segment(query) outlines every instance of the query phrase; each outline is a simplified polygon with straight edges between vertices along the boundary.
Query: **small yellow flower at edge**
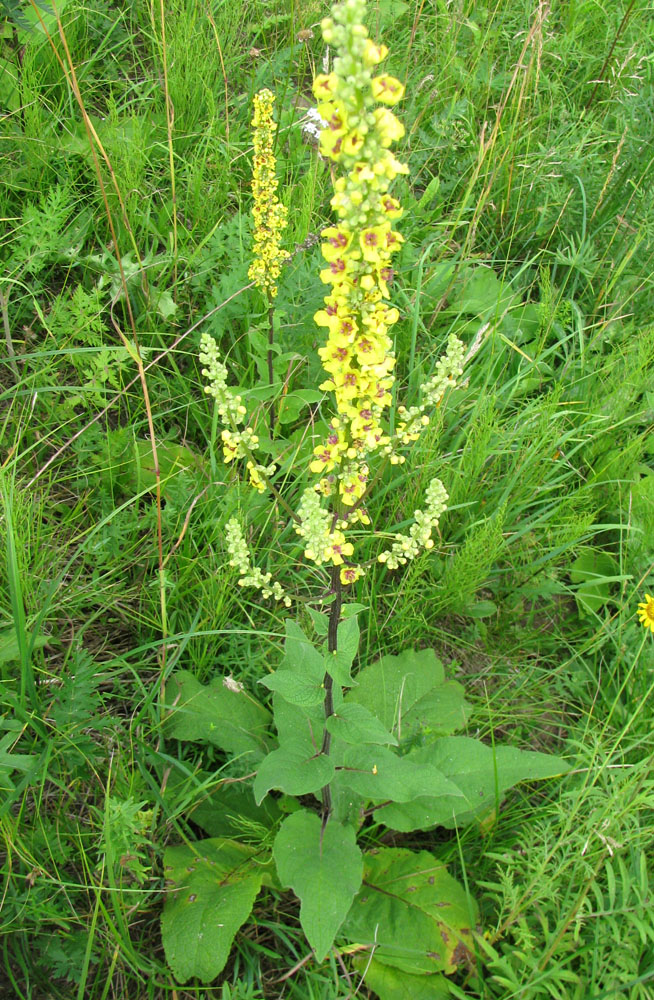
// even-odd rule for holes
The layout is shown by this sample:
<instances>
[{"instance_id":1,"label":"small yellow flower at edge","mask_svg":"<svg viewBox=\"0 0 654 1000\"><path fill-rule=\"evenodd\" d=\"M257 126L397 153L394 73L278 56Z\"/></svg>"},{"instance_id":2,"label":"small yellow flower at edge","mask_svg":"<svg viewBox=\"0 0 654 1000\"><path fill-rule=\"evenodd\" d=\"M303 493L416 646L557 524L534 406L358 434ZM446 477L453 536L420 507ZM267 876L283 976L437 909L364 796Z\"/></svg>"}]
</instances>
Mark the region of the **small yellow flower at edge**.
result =
<instances>
[{"instance_id":1,"label":"small yellow flower at edge","mask_svg":"<svg viewBox=\"0 0 654 1000\"><path fill-rule=\"evenodd\" d=\"M641 624L647 629L648 627L654 635L654 597L648 594L645 594L645 601L638 604L638 609L637 613Z\"/></svg>"},{"instance_id":2,"label":"small yellow flower at edge","mask_svg":"<svg viewBox=\"0 0 654 1000\"><path fill-rule=\"evenodd\" d=\"M349 566L340 570L340 578L341 582L344 586L348 586L356 582L363 574L363 569L359 566Z\"/></svg>"}]
</instances>

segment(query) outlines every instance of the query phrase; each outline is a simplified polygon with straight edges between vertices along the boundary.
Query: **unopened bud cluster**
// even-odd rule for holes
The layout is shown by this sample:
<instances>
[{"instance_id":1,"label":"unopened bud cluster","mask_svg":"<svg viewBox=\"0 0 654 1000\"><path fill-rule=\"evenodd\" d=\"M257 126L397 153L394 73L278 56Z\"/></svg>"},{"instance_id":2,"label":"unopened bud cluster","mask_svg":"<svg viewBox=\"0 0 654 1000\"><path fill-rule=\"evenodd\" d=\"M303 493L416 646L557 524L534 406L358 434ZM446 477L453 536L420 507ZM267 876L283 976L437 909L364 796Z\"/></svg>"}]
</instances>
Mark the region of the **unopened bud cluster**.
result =
<instances>
[{"instance_id":1,"label":"unopened bud cluster","mask_svg":"<svg viewBox=\"0 0 654 1000\"><path fill-rule=\"evenodd\" d=\"M291 600L277 581L271 582L272 576L270 572L265 573L258 567L252 567L250 552L239 523L236 518L231 518L226 524L226 543L229 556L229 565L239 570L238 585L242 587L250 587L260 590L264 598L272 597L278 601L282 601L288 608L291 604Z\"/></svg>"},{"instance_id":2,"label":"unopened bud cluster","mask_svg":"<svg viewBox=\"0 0 654 1000\"><path fill-rule=\"evenodd\" d=\"M201 338L199 360L203 364L202 375L210 381L204 391L215 399L220 420L229 426L222 427L221 435L224 461L228 463L243 458L247 458L247 468L251 485L261 493L266 489L266 479L275 473L275 465L264 466L256 464L252 459L252 453L257 450L259 443L258 437L250 427L239 428L248 413L240 395L227 385L228 370L220 358L218 347L213 337L205 333Z\"/></svg>"},{"instance_id":3,"label":"unopened bud cluster","mask_svg":"<svg viewBox=\"0 0 654 1000\"><path fill-rule=\"evenodd\" d=\"M464 345L455 334L451 334L448 340L447 351L438 361L434 373L421 388L422 401L420 405L407 408L401 405L397 409L398 421L390 444L383 450L390 455L391 464L403 463L406 459L395 450L398 446L405 446L418 440L420 435L431 421L427 411L432 411L439 406L445 392L456 387L458 379L463 372L465 352Z\"/></svg>"},{"instance_id":4,"label":"unopened bud cluster","mask_svg":"<svg viewBox=\"0 0 654 1000\"><path fill-rule=\"evenodd\" d=\"M426 502L424 510L414 510L415 523L411 527L408 535L397 533L391 549L381 553L378 557L379 562L383 563L391 570L395 569L413 559L424 549L431 549L434 544L431 535L446 507L448 495L441 481L435 477L430 483L427 489L425 498Z\"/></svg>"}]
</instances>

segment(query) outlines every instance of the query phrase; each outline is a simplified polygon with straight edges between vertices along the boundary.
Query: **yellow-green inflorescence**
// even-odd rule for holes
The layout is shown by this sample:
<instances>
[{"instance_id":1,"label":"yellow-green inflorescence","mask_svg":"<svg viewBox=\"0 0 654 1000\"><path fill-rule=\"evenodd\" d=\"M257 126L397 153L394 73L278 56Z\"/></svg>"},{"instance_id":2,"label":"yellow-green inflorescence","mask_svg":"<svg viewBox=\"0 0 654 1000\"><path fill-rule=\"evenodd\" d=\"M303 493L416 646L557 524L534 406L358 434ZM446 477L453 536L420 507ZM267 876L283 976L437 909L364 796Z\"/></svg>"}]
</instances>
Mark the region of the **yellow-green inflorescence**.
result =
<instances>
[{"instance_id":1,"label":"yellow-green inflorescence","mask_svg":"<svg viewBox=\"0 0 654 1000\"><path fill-rule=\"evenodd\" d=\"M259 447L259 438L250 427L239 428L247 416L247 411L242 402L242 397L227 385L228 370L221 360L216 342L212 336L204 333L201 338L199 359L204 366L201 373L209 382L204 391L215 399L219 418L224 425L221 434L224 461L228 464L234 460L245 457L251 485L260 492L264 492L266 486L265 482L275 471L275 465L265 466L256 464L251 456Z\"/></svg>"},{"instance_id":2,"label":"yellow-green inflorescence","mask_svg":"<svg viewBox=\"0 0 654 1000\"><path fill-rule=\"evenodd\" d=\"M252 566L250 552L238 520L231 517L226 526L226 542L229 555L229 565L239 570L239 577L238 584L242 587L251 587L261 590L263 598L273 597L276 601L282 601L287 607L291 605L291 600L277 581L272 582L272 574L268 572L264 574L260 568Z\"/></svg>"},{"instance_id":3,"label":"yellow-green inflorescence","mask_svg":"<svg viewBox=\"0 0 654 1000\"><path fill-rule=\"evenodd\" d=\"M272 115L274 96L269 90L263 89L253 98L254 112L252 121L253 133L254 157L252 188L254 202L252 211L254 223L253 261L247 274L271 301L277 294L277 282L283 262L289 257L289 253L281 248L281 238L287 223L287 210L277 197L276 161L273 153L275 132L277 127Z\"/></svg>"},{"instance_id":4,"label":"yellow-green inflorescence","mask_svg":"<svg viewBox=\"0 0 654 1000\"><path fill-rule=\"evenodd\" d=\"M317 486L304 494L299 512L301 524L296 530L305 540L305 557L341 567L341 582L353 583L363 571L349 560L355 550L343 533L357 522L370 523L362 505L370 473L369 460L374 453L387 456L393 465L405 461L396 449L416 440L430 419L424 411L437 405L446 388L455 383L463 368L463 347L456 337L451 338L447 353L423 391L421 406L399 409L396 429L392 435L385 425L384 412L391 404L395 359L390 332L400 313L389 301L394 272L391 261L404 240L393 224L403 215L400 203L388 192L393 179L409 170L389 149L404 133L404 127L390 109L403 97L404 87L396 78L377 69L388 53L385 46L374 44L363 24L366 0L346 0L332 9L332 16L322 22L323 38L336 52L332 73L317 75L313 87L320 115L327 124L320 134L320 153L341 168L331 201L338 222L322 231L322 254L327 265L321 272L321 279L330 288L314 320L327 330L327 342L318 351L328 377L319 388L333 393L336 411L325 440L315 448L310 470L321 477ZM392 569L417 554L418 538L426 543L448 496L438 479L432 484L440 504L428 504L428 512L405 544L397 539L391 551L379 557ZM322 508L318 494L331 498L336 512L332 517Z\"/></svg>"}]
</instances>

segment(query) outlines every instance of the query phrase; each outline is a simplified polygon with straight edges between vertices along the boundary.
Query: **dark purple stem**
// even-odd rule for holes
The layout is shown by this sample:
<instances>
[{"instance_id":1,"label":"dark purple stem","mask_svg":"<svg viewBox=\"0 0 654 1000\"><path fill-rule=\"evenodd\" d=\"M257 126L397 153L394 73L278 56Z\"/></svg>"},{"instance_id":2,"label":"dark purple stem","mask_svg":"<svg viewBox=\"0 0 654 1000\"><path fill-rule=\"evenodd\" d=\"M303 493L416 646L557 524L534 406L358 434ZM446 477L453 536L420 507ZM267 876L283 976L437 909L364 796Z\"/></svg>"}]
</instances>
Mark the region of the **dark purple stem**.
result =
<instances>
[{"instance_id":1,"label":"dark purple stem","mask_svg":"<svg viewBox=\"0 0 654 1000\"><path fill-rule=\"evenodd\" d=\"M331 570L331 589L334 594L334 598L330 606L329 615L327 650L330 654L337 651L337 633L342 607L342 586L339 566L333 566ZM325 691L324 706L325 720L334 714L333 685L333 677L326 672L324 678L324 687ZM322 788L323 820L323 829L332 810L331 789L328 783ZM331 735L325 727L322 740L321 754L329 755L331 743Z\"/></svg>"}]
</instances>

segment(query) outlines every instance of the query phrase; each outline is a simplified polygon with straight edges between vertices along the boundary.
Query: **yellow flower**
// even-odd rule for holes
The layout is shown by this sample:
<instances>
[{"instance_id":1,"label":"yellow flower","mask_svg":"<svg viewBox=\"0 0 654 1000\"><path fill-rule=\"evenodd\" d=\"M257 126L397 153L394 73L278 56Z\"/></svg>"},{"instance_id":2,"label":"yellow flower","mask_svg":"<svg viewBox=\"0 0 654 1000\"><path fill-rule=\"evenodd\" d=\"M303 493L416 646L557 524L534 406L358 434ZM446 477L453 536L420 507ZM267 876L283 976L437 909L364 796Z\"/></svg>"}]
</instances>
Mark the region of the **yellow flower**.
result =
<instances>
[{"instance_id":1,"label":"yellow flower","mask_svg":"<svg viewBox=\"0 0 654 1000\"><path fill-rule=\"evenodd\" d=\"M314 79L313 86L313 92L315 97L318 102L330 101L333 98L337 81L337 76L333 73L327 74L320 74Z\"/></svg>"},{"instance_id":2,"label":"yellow flower","mask_svg":"<svg viewBox=\"0 0 654 1000\"><path fill-rule=\"evenodd\" d=\"M374 113L376 124L379 131L382 146L387 147L404 136L405 130L402 124L391 111L386 108L377 108Z\"/></svg>"},{"instance_id":3,"label":"yellow flower","mask_svg":"<svg viewBox=\"0 0 654 1000\"><path fill-rule=\"evenodd\" d=\"M342 502L348 506L352 506L362 497L365 492L367 479L367 474L363 470L356 471L342 478L339 485L339 490Z\"/></svg>"},{"instance_id":4,"label":"yellow flower","mask_svg":"<svg viewBox=\"0 0 654 1000\"><path fill-rule=\"evenodd\" d=\"M339 530L335 530L330 537L329 545L326 551L326 558L331 560L333 565L343 565L343 556L347 557L353 554L354 549L352 543L346 542L344 533Z\"/></svg>"},{"instance_id":5,"label":"yellow flower","mask_svg":"<svg viewBox=\"0 0 654 1000\"><path fill-rule=\"evenodd\" d=\"M387 234L390 233L390 223L385 222L380 225L368 228L361 231L359 235L359 241L363 257L367 261L373 263L379 262L386 254L386 244Z\"/></svg>"},{"instance_id":6,"label":"yellow flower","mask_svg":"<svg viewBox=\"0 0 654 1000\"><path fill-rule=\"evenodd\" d=\"M647 629L648 627L654 635L654 597L648 594L645 594L645 601L638 604L638 609L637 613L641 624Z\"/></svg>"},{"instance_id":7,"label":"yellow flower","mask_svg":"<svg viewBox=\"0 0 654 1000\"><path fill-rule=\"evenodd\" d=\"M329 227L321 232L321 236L327 241L321 245L322 255L328 263L342 256L347 250L352 238L352 233L347 231L344 227Z\"/></svg>"},{"instance_id":8,"label":"yellow flower","mask_svg":"<svg viewBox=\"0 0 654 1000\"><path fill-rule=\"evenodd\" d=\"M340 571L340 579L342 584L346 586L351 585L363 575L363 569L359 566L348 566Z\"/></svg>"},{"instance_id":9,"label":"yellow flower","mask_svg":"<svg viewBox=\"0 0 654 1000\"><path fill-rule=\"evenodd\" d=\"M389 195L385 195L382 201L382 208L387 218L392 219L399 218L403 213L400 203Z\"/></svg>"},{"instance_id":10,"label":"yellow flower","mask_svg":"<svg viewBox=\"0 0 654 1000\"><path fill-rule=\"evenodd\" d=\"M364 64L368 67L375 65L382 61L388 55L388 48L384 45L377 45L367 38L366 41L363 56Z\"/></svg>"},{"instance_id":11,"label":"yellow flower","mask_svg":"<svg viewBox=\"0 0 654 1000\"><path fill-rule=\"evenodd\" d=\"M381 101L386 104L395 105L404 96L404 87L399 80L385 73L384 75L374 78L371 82L372 93L375 99Z\"/></svg>"}]
</instances>

